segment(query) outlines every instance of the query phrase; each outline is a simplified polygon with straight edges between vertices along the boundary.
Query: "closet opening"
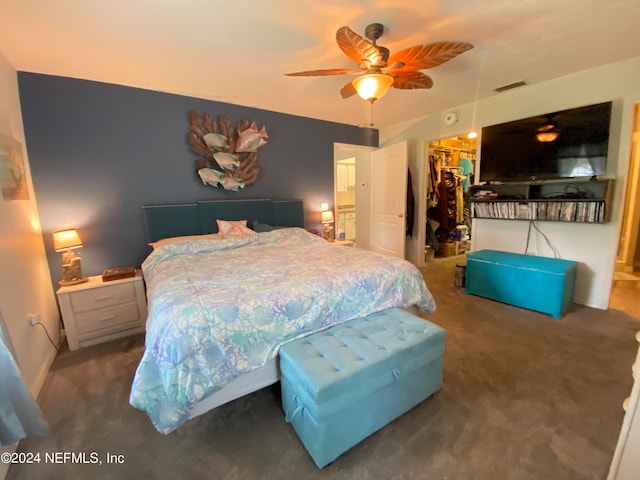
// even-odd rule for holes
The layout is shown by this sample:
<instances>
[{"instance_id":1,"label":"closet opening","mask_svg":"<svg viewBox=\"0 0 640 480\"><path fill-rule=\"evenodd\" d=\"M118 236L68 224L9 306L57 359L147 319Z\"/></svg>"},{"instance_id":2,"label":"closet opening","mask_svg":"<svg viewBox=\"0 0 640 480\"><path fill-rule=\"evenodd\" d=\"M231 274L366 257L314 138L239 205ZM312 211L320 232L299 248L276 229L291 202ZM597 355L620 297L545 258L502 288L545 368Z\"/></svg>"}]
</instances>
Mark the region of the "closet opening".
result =
<instances>
[{"instance_id":1,"label":"closet opening","mask_svg":"<svg viewBox=\"0 0 640 480\"><path fill-rule=\"evenodd\" d=\"M452 137L428 142L427 167L426 203L427 210L425 226L425 263L437 257L449 257L464 254L469 247L471 238L470 187L474 182L477 144L476 139L465 136Z\"/></svg>"}]
</instances>

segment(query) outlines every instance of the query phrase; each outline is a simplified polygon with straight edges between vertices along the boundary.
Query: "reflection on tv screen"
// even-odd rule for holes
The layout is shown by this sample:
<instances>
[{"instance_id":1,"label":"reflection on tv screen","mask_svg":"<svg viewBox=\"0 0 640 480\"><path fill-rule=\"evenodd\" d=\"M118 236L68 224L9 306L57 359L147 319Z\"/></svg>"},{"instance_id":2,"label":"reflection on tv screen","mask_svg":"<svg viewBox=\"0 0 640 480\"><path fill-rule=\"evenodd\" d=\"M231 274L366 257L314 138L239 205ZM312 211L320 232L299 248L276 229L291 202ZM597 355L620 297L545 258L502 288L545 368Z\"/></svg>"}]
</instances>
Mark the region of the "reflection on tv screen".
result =
<instances>
[{"instance_id":1,"label":"reflection on tv screen","mask_svg":"<svg viewBox=\"0 0 640 480\"><path fill-rule=\"evenodd\" d=\"M598 104L551 113L482 128L479 176L480 182L497 181L514 181L597 176L606 174L607 158L612 102Z\"/></svg>"}]
</instances>

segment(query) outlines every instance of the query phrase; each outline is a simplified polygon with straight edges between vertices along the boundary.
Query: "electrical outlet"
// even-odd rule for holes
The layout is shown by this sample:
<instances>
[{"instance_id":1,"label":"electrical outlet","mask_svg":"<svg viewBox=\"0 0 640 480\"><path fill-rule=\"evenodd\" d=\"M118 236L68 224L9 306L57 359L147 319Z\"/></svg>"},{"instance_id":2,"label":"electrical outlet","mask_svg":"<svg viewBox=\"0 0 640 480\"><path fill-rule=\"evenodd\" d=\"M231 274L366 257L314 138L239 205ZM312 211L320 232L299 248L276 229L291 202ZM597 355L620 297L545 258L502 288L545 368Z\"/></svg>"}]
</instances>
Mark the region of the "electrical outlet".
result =
<instances>
[{"instance_id":1,"label":"electrical outlet","mask_svg":"<svg viewBox=\"0 0 640 480\"><path fill-rule=\"evenodd\" d=\"M41 319L41 317L39 313L29 313L27 318L27 322L29 326L34 326L39 323L40 323Z\"/></svg>"}]
</instances>

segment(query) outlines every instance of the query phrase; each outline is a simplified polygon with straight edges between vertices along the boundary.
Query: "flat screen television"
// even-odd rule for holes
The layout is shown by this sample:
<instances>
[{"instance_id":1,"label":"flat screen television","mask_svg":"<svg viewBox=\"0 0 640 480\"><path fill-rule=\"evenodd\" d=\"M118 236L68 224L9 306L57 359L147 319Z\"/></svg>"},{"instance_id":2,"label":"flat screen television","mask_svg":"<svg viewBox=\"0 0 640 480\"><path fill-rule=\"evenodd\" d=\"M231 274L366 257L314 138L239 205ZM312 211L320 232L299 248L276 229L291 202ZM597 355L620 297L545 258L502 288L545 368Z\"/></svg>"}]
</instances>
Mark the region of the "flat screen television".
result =
<instances>
[{"instance_id":1,"label":"flat screen television","mask_svg":"<svg viewBox=\"0 0 640 480\"><path fill-rule=\"evenodd\" d=\"M498 182L540 180L597 176L605 174L609 139L612 101L512 121L482 128L479 175L479 182Z\"/></svg>"}]
</instances>

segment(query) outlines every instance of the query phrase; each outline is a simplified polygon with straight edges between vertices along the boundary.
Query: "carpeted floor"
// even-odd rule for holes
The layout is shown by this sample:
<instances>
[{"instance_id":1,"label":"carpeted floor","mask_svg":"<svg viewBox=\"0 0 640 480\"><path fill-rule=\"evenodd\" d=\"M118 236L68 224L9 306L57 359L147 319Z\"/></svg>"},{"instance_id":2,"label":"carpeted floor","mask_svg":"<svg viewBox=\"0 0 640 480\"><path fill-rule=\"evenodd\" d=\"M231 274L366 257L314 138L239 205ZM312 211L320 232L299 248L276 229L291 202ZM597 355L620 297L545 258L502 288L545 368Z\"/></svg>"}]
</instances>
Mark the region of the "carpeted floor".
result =
<instances>
[{"instance_id":1,"label":"carpeted floor","mask_svg":"<svg viewBox=\"0 0 640 480\"><path fill-rule=\"evenodd\" d=\"M430 320L448 330L444 367L444 382L442 390L319 471L282 415L278 385L261 390L190 421L167 437L156 432L144 413L128 406L129 388L143 348L142 335L72 352L63 349L56 359L38 400L54 432L50 438L31 438L20 443L18 452L40 453L42 463L10 466L7 479L234 479L479 479L605 479L623 419L622 400L629 395L632 386L631 367L638 345L633 336L640 327L640 315L620 299L627 314L614 305L607 312L574 305L561 320L466 294L454 285L455 257L431 262L423 272L439 308ZM103 464L45 463L45 454L55 452L85 453L89 461L93 451Z\"/></svg>"}]
</instances>

